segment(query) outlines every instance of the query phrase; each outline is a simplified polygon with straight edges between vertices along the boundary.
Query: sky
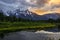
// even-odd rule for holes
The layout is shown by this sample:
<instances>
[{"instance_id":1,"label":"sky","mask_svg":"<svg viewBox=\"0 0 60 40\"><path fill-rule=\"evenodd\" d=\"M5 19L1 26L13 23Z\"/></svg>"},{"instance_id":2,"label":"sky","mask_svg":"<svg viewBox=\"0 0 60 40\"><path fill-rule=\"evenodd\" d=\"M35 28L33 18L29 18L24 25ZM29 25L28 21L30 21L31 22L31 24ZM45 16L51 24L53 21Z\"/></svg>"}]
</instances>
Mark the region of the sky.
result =
<instances>
[{"instance_id":1,"label":"sky","mask_svg":"<svg viewBox=\"0 0 60 40\"><path fill-rule=\"evenodd\" d=\"M32 11L38 14L38 15L42 15L50 13L60 13L60 0L36 0L37 2L35 3L39 6L35 8L30 8L30 11ZM41 3L40 4L40 2L41 2Z\"/></svg>"},{"instance_id":2,"label":"sky","mask_svg":"<svg viewBox=\"0 0 60 40\"><path fill-rule=\"evenodd\" d=\"M4 13L5 12L9 10L14 10L20 8L23 10L28 9L30 9L28 10L36 13L36 14L41 15L42 15L50 13L60 13L60 0L9 0L11 1L7 0L0 0L0 9L3 9Z\"/></svg>"}]
</instances>

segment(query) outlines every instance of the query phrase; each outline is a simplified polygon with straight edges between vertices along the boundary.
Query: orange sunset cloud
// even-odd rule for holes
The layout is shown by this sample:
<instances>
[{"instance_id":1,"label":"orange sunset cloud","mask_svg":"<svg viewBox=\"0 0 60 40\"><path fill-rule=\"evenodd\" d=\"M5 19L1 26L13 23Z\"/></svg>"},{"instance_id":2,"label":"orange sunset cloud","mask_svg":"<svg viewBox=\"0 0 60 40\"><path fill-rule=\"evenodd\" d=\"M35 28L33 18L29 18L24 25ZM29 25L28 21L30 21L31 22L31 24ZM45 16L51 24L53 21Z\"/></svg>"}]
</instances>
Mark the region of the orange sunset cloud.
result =
<instances>
[{"instance_id":1,"label":"orange sunset cloud","mask_svg":"<svg viewBox=\"0 0 60 40\"><path fill-rule=\"evenodd\" d=\"M53 6L55 7L55 9L49 10L50 9L46 10L42 9L44 7L38 8L30 8L29 10L39 15L42 15L50 13L60 13L60 8ZM47 4L50 8L52 5L57 5L60 7L59 4L60 4L60 0L49 0L45 5ZM42 0L42 1L43 1L44 0ZM48 8L48 7L47 6L47 8Z\"/></svg>"}]
</instances>

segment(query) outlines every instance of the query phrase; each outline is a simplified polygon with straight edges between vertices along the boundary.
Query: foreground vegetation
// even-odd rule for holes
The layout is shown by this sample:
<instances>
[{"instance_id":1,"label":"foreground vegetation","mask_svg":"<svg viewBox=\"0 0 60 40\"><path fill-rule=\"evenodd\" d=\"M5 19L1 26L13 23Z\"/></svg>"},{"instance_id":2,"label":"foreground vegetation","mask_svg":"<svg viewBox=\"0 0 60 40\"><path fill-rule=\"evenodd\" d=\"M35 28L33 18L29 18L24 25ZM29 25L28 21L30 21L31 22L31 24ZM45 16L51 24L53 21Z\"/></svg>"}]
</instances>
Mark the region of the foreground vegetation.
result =
<instances>
[{"instance_id":1,"label":"foreground vegetation","mask_svg":"<svg viewBox=\"0 0 60 40\"><path fill-rule=\"evenodd\" d=\"M0 22L0 31L3 30L12 30L19 29L23 29L36 28L40 28L49 27L53 27L57 26L53 23L45 23L41 22L43 23L39 22Z\"/></svg>"}]
</instances>

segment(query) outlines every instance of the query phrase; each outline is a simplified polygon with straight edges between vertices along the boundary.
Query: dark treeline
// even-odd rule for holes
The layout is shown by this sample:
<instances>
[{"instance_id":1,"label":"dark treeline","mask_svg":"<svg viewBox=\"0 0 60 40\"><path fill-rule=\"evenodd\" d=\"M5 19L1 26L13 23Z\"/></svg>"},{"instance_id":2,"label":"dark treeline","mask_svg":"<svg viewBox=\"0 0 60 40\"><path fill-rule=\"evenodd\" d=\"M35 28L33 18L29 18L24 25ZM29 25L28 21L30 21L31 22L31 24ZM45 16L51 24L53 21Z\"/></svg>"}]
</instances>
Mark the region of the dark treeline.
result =
<instances>
[{"instance_id":1,"label":"dark treeline","mask_svg":"<svg viewBox=\"0 0 60 40\"><path fill-rule=\"evenodd\" d=\"M10 16L12 15L7 16L2 13L4 12L0 12L0 21L3 22L15 22L24 21L28 21L30 20L19 18L17 18L16 15Z\"/></svg>"}]
</instances>

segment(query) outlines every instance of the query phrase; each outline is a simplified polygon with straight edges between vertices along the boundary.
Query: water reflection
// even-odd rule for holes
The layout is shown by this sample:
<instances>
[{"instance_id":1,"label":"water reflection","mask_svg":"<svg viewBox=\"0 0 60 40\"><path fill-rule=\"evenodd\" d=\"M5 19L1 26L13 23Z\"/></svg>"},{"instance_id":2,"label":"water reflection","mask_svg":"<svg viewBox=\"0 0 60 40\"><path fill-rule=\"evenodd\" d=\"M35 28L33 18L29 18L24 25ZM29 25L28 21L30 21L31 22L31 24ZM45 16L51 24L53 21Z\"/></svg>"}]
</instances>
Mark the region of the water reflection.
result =
<instances>
[{"instance_id":1,"label":"water reflection","mask_svg":"<svg viewBox=\"0 0 60 40\"><path fill-rule=\"evenodd\" d=\"M7 33L7 35L3 33L0 34L1 38L0 36L0 40L59 40L60 38L60 33L58 29L60 27L56 27L56 28L49 29L45 30L47 29L43 30L38 31L40 30L38 30L34 32L32 30L30 31L31 30L27 31L23 31L17 32Z\"/></svg>"},{"instance_id":2,"label":"water reflection","mask_svg":"<svg viewBox=\"0 0 60 40\"><path fill-rule=\"evenodd\" d=\"M60 37L60 33L59 32L55 33L53 33L45 31L40 31L36 32L38 31L34 32L22 31L18 32L8 33L8 35L5 35L3 39L0 38L0 40L58 40Z\"/></svg>"}]
</instances>

